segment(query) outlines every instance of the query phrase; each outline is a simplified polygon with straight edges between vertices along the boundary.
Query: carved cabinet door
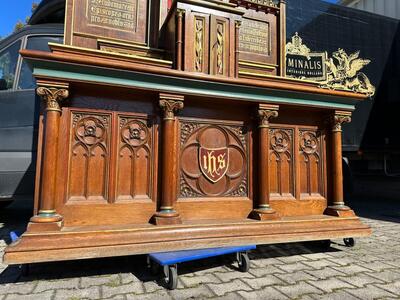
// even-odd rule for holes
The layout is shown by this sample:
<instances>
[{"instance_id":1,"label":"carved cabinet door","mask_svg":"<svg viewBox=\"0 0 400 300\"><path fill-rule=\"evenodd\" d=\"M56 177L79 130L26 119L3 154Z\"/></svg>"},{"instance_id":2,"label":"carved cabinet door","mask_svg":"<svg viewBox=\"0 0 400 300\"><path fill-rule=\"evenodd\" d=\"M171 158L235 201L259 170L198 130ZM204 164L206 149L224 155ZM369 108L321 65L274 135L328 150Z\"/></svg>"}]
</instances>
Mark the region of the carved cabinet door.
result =
<instances>
[{"instance_id":1,"label":"carved cabinet door","mask_svg":"<svg viewBox=\"0 0 400 300\"><path fill-rule=\"evenodd\" d=\"M322 214L327 205L327 190L326 159L325 132L317 127L311 126L271 125L269 132L270 140L269 150L270 160L269 166L270 178L270 197L272 205L284 215L293 215Z\"/></svg>"},{"instance_id":2,"label":"carved cabinet door","mask_svg":"<svg viewBox=\"0 0 400 300\"><path fill-rule=\"evenodd\" d=\"M58 202L58 211L63 214L66 223L70 225L85 224L105 224L144 223L148 222L155 210L155 196L156 192L155 177L155 171L157 156L155 149L157 145L156 136L156 128L151 117L141 114L123 113L84 109L65 109L63 121L66 135L62 137L63 147L59 156L63 158L60 163L60 188L63 192Z\"/></svg>"}]
</instances>

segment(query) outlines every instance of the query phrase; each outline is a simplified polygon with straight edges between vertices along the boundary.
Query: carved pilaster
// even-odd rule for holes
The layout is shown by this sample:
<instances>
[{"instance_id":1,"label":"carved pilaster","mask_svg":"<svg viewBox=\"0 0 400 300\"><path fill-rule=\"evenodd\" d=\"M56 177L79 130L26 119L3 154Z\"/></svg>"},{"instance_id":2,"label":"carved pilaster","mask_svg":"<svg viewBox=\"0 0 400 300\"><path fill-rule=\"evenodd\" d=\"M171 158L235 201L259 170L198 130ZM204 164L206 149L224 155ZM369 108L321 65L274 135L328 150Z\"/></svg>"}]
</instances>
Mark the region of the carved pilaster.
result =
<instances>
[{"instance_id":1,"label":"carved pilaster","mask_svg":"<svg viewBox=\"0 0 400 300\"><path fill-rule=\"evenodd\" d=\"M69 94L67 84L56 84L38 81L37 93L43 100L45 104L45 111L44 116L45 120L43 153L40 176L40 190L38 208L38 215L31 218L31 222L28 227L29 230L55 230L61 227L62 216L58 215L55 209L56 187L56 169L58 158L58 152L59 132L61 109L61 102L67 98Z\"/></svg>"},{"instance_id":2,"label":"carved pilaster","mask_svg":"<svg viewBox=\"0 0 400 300\"><path fill-rule=\"evenodd\" d=\"M177 193L176 189L172 188L177 186L177 176L176 167L178 163L177 160L177 146L176 141L178 140L175 135L175 113L183 108L184 96L168 94L160 94L160 100L159 102L160 106L163 110L164 117L162 127L162 131L163 135L162 140L162 186L161 201L158 212L154 215L153 220L156 225L179 224L181 220L178 212L175 211L174 206L177 197L176 193Z\"/></svg>"},{"instance_id":3,"label":"carved pilaster","mask_svg":"<svg viewBox=\"0 0 400 300\"><path fill-rule=\"evenodd\" d=\"M259 128L259 164L258 168L259 178L259 196L257 208L251 213L250 217L257 220L272 220L280 218L275 210L270 207L270 196L269 177L270 179L269 154L270 142L269 129L270 119L278 117L278 112L279 106L275 105L270 105L260 104L258 108Z\"/></svg>"},{"instance_id":4,"label":"carved pilaster","mask_svg":"<svg viewBox=\"0 0 400 300\"><path fill-rule=\"evenodd\" d=\"M240 28L242 24L242 21L235 21L235 77L239 77L239 65L240 47Z\"/></svg>"},{"instance_id":5,"label":"carved pilaster","mask_svg":"<svg viewBox=\"0 0 400 300\"><path fill-rule=\"evenodd\" d=\"M177 26L176 30L177 34L176 47L176 54L177 52L176 59L176 64L177 70L182 70L183 47L183 16L185 12L184 10L178 9L177 12L176 16L177 20L176 25Z\"/></svg>"}]
</instances>

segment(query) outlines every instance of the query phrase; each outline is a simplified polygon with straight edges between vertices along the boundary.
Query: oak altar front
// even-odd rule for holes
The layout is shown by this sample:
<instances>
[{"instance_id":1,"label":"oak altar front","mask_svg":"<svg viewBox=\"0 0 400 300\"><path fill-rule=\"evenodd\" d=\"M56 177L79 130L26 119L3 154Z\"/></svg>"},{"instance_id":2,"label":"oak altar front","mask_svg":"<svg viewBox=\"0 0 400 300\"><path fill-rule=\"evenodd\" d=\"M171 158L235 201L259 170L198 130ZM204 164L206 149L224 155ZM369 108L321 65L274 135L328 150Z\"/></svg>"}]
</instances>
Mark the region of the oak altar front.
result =
<instances>
[{"instance_id":1,"label":"oak altar front","mask_svg":"<svg viewBox=\"0 0 400 300\"><path fill-rule=\"evenodd\" d=\"M111 6L101 7L106 2L85 0L67 1L65 45L51 44L52 53L24 50L22 54L32 67L38 84L37 94L43 99L40 127L34 215L21 239L7 247L4 262L12 264L137 254L161 251L252 244L263 244L366 236L370 231L343 201L341 142L341 124L350 121L355 104L367 96L351 92L321 89L317 83L285 78L285 1L205 1L197 0L173 1L169 9L166 1L113 0Z\"/></svg>"}]
</instances>

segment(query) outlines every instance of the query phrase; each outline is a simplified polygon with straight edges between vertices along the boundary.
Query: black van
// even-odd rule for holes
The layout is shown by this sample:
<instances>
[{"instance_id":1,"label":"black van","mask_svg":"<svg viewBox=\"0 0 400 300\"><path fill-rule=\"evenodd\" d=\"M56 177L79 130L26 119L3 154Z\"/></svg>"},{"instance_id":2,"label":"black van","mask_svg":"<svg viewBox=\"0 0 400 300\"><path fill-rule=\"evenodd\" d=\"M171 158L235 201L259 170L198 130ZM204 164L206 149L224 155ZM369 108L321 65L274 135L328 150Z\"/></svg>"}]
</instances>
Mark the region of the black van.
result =
<instances>
[{"instance_id":1,"label":"black van","mask_svg":"<svg viewBox=\"0 0 400 300\"><path fill-rule=\"evenodd\" d=\"M35 82L30 69L19 54L20 49L31 49L49 51L48 42L63 43L64 1L52 1L43 1L34 13L28 26L0 42L0 208L4 207L17 198L32 199L34 184L36 153L36 146L40 101L35 95Z\"/></svg>"}]
</instances>

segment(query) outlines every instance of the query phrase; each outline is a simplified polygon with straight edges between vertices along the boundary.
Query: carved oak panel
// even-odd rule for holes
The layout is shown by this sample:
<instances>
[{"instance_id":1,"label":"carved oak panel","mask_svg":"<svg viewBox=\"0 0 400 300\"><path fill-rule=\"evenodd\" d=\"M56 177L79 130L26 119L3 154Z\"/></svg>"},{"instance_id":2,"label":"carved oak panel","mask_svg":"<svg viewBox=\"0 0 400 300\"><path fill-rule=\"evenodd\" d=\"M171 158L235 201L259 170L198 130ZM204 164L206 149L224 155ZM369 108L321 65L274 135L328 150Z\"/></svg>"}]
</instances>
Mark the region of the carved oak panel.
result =
<instances>
[{"instance_id":1,"label":"carved oak panel","mask_svg":"<svg viewBox=\"0 0 400 300\"><path fill-rule=\"evenodd\" d=\"M270 136L270 184L271 198L282 198L295 197L295 175L294 171L295 167L294 146L294 128L277 128L271 127L269 134Z\"/></svg>"},{"instance_id":2,"label":"carved oak panel","mask_svg":"<svg viewBox=\"0 0 400 300\"><path fill-rule=\"evenodd\" d=\"M320 131L303 129L299 129L299 155L300 189L300 194L301 198L316 197L323 197L324 193L324 161L322 139L322 135Z\"/></svg>"},{"instance_id":3,"label":"carved oak panel","mask_svg":"<svg viewBox=\"0 0 400 300\"><path fill-rule=\"evenodd\" d=\"M111 115L98 113L94 114L76 112L72 112L71 121L70 147L69 156L69 165L67 191L67 201L108 201L110 152L110 127Z\"/></svg>"},{"instance_id":4,"label":"carved oak panel","mask_svg":"<svg viewBox=\"0 0 400 300\"><path fill-rule=\"evenodd\" d=\"M153 149L152 145L153 137L151 122L147 119L134 116L126 116L120 115L118 119L119 128L118 141L118 153L116 161L117 166L116 189L116 201L127 201L139 199L151 199L151 191L153 174L152 173Z\"/></svg>"},{"instance_id":5,"label":"carved oak panel","mask_svg":"<svg viewBox=\"0 0 400 300\"><path fill-rule=\"evenodd\" d=\"M234 124L219 123L213 124L210 120L207 124L199 121L191 120L181 120L180 131L180 144L181 148L180 159L180 179L179 198L185 198L208 197L248 197L249 188L248 183L248 135L246 126L242 124Z\"/></svg>"}]
</instances>

